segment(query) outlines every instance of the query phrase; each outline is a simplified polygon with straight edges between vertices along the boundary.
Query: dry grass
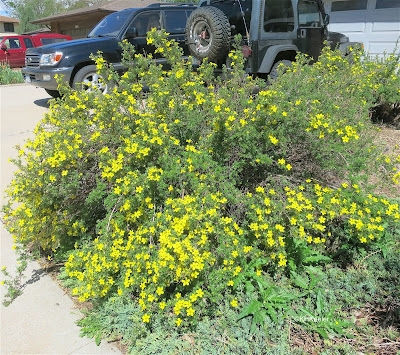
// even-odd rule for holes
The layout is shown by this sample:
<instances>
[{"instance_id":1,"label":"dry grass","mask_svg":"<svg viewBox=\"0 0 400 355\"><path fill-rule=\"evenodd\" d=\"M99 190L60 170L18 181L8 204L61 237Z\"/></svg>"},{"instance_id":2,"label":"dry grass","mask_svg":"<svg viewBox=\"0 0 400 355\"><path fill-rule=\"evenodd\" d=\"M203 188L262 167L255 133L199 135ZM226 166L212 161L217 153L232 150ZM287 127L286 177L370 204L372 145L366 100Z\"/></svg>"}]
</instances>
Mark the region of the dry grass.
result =
<instances>
[{"instance_id":1,"label":"dry grass","mask_svg":"<svg viewBox=\"0 0 400 355\"><path fill-rule=\"evenodd\" d=\"M379 132L376 137L376 143L381 145L384 147L382 153L386 155L392 156L396 156L400 157L400 130L393 127L382 126ZM376 183L383 187L376 190L378 194L396 198L400 197L400 185L396 185L391 188L386 187L383 183L379 184L379 177L375 175L372 182ZM400 161L397 165L397 169L400 170Z\"/></svg>"}]
</instances>

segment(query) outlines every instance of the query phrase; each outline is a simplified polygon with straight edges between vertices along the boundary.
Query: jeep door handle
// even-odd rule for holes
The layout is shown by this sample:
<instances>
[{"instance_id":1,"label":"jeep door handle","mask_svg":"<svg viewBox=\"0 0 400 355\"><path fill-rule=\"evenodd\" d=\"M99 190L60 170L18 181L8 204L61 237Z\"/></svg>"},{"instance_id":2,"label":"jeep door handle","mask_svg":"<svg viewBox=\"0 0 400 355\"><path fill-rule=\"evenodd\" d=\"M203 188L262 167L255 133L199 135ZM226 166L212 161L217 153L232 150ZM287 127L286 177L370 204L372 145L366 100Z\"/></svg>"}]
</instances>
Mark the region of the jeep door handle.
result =
<instances>
[{"instance_id":1,"label":"jeep door handle","mask_svg":"<svg viewBox=\"0 0 400 355\"><path fill-rule=\"evenodd\" d=\"M305 29L300 29L300 37L302 38L306 38L307 34L307 30Z\"/></svg>"}]
</instances>

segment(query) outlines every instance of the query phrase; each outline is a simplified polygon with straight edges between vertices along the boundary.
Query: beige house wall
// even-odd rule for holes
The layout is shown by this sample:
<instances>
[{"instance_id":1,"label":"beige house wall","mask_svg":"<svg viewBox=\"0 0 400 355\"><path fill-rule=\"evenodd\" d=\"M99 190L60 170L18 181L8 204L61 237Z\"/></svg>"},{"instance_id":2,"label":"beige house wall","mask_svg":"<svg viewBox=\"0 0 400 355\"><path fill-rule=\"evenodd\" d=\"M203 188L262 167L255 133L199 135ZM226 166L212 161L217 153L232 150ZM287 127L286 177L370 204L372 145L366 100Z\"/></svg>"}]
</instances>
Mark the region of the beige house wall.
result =
<instances>
[{"instance_id":1,"label":"beige house wall","mask_svg":"<svg viewBox=\"0 0 400 355\"><path fill-rule=\"evenodd\" d=\"M91 15L88 15L80 17L74 17L71 21L67 20L54 22L50 22L51 32L58 33L71 36L73 40L74 39L85 38L93 27L107 14L95 14Z\"/></svg>"}]
</instances>

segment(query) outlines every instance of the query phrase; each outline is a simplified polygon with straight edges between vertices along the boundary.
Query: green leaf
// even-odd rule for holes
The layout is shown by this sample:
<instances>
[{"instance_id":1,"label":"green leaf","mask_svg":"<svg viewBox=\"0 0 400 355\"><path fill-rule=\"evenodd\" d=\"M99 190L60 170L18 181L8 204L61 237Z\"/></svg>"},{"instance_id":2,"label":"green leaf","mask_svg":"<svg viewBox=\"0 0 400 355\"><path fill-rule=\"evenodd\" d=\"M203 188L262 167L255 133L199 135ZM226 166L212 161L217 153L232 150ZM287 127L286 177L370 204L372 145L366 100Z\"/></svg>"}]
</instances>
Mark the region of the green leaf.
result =
<instances>
[{"instance_id":1,"label":"green leaf","mask_svg":"<svg viewBox=\"0 0 400 355\"><path fill-rule=\"evenodd\" d=\"M310 274L311 279L310 283L308 287L309 287L309 290L312 290L323 277L323 275L318 275L320 276L316 277L312 274Z\"/></svg>"},{"instance_id":2,"label":"green leaf","mask_svg":"<svg viewBox=\"0 0 400 355\"><path fill-rule=\"evenodd\" d=\"M98 334L95 338L95 342L97 346L99 346L101 342L101 338Z\"/></svg>"},{"instance_id":3,"label":"green leaf","mask_svg":"<svg viewBox=\"0 0 400 355\"><path fill-rule=\"evenodd\" d=\"M253 334L256 329L257 325L263 325L265 321L265 318L264 318L262 313L260 312L258 312L254 314L252 323L250 331Z\"/></svg>"},{"instance_id":4,"label":"green leaf","mask_svg":"<svg viewBox=\"0 0 400 355\"><path fill-rule=\"evenodd\" d=\"M324 329L318 328L314 330L316 331L316 332L321 335L324 339L328 339L329 337L327 331Z\"/></svg>"},{"instance_id":5,"label":"green leaf","mask_svg":"<svg viewBox=\"0 0 400 355\"><path fill-rule=\"evenodd\" d=\"M250 304L244 307L244 308L240 314L239 313L238 320L239 320L250 315L252 315L259 311L262 306L262 303L257 300L252 300Z\"/></svg>"},{"instance_id":6,"label":"green leaf","mask_svg":"<svg viewBox=\"0 0 400 355\"><path fill-rule=\"evenodd\" d=\"M254 292L255 291L255 287L254 286L251 282L247 280L245 283L245 288L247 292L248 293L250 294Z\"/></svg>"},{"instance_id":7,"label":"green leaf","mask_svg":"<svg viewBox=\"0 0 400 355\"><path fill-rule=\"evenodd\" d=\"M312 274L315 274L319 276L323 276L324 274L320 267L315 266L311 265L307 265L306 267L305 265L305 270L309 273L311 277L315 275Z\"/></svg>"},{"instance_id":8,"label":"green leaf","mask_svg":"<svg viewBox=\"0 0 400 355\"><path fill-rule=\"evenodd\" d=\"M233 288L236 289L237 289L238 286L242 285L244 278L245 277L243 273L239 274L236 278L234 282Z\"/></svg>"},{"instance_id":9,"label":"green leaf","mask_svg":"<svg viewBox=\"0 0 400 355\"><path fill-rule=\"evenodd\" d=\"M318 315L322 315L323 305L323 299L321 291L319 291L317 295L317 299L316 303L317 307L317 313Z\"/></svg>"},{"instance_id":10,"label":"green leaf","mask_svg":"<svg viewBox=\"0 0 400 355\"><path fill-rule=\"evenodd\" d=\"M308 277L307 276L303 277L296 273L297 272L292 271L291 273L294 283L301 288L307 290L309 287L309 283L310 281Z\"/></svg>"},{"instance_id":11,"label":"green leaf","mask_svg":"<svg viewBox=\"0 0 400 355\"><path fill-rule=\"evenodd\" d=\"M277 314L276 310L272 307L267 307L266 309L267 313L276 324L277 322Z\"/></svg>"},{"instance_id":12,"label":"green leaf","mask_svg":"<svg viewBox=\"0 0 400 355\"><path fill-rule=\"evenodd\" d=\"M306 257L303 261L304 263L308 263L317 262L325 261L327 262L332 261L332 259L326 256L319 254L320 255L315 255Z\"/></svg>"}]
</instances>

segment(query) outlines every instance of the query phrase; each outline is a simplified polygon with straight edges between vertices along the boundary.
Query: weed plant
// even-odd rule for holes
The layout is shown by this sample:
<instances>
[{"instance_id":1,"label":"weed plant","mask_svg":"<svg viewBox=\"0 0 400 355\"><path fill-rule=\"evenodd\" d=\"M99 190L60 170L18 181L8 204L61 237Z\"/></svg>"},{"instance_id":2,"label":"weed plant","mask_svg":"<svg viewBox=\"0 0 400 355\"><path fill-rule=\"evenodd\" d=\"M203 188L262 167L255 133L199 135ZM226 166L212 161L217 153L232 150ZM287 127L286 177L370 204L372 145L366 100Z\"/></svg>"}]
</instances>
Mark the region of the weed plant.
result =
<instances>
[{"instance_id":1,"label":"weed plant","mask_svg":"<svg viewBox=\"0 0 400 355\"><path fill-rule=\"evenodd\" d=\"M21 71L12 70L7 62L0 62L0 85L4 85L21 83L25 82L24 81Z\"/></svg>"},{"instance_id":2,"label":"weed plant","mask_svg":"<svg viewBox=\"0 0 400 355\"><path fill-rule=\"evenodd\" d=\"M272 345L265 335L270 323L277 329L290 329L291 325L316 333L326 340L347 335L351 322L330 304L332 299L318 284L324 276L324 265L334 265L343 253L354 256L361 250L368 250L386 238L398 238L400 216L399 201L375 194L370 176L378 176L389 188L400 181L399 156L390 156L372 141L377 131L369 116L369 109L378 103L400 101L400 80L395 70L399 59L393 55L380 63L369 60L362 52L354 51L351 64L341 53L325 49L316 65L308 66L308 58L300 56L291 69L271 85L244 75L244 59L239 49L231 53L233 70L220 77L214 75L215 64L204 61L195 72L190 62L181 61L181 50L162 33L151 31L147 42L156 46L155 54L165 56L170 70L157 65L151 56L136 55L129 44L124 45L124 62L129 71L119 77L101 57L94 58L99 71L114 88L106 95L60 87L63 98L52 102L50 111L35 130L36 136L19 149L19 157L13 161L19 168L8 190L9 202L3 209L8 230L16 236L16 243L38 248L50 258L65 260L65 274L73 293L81 302L91 300L97 311L81 322L87 334L99 337L116 333L129 340L133 349L157 348L156 339L166 329L171 329L171 337L163 341L165 348L176 349L175 341L183 334L200 333L214 323L222 353L248 352L245 342L252 342L254 349ZM229 328L229 341L219 327L219 320L228 327L235 317L240 320ZM115 305L118 321L103 316ZM200 346L203 337L188 336L188 342ZM276 342L285 350L282 333ZM150 88L147 94L142 91L144 84Z\"/></svg>"}]
</instances>

